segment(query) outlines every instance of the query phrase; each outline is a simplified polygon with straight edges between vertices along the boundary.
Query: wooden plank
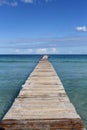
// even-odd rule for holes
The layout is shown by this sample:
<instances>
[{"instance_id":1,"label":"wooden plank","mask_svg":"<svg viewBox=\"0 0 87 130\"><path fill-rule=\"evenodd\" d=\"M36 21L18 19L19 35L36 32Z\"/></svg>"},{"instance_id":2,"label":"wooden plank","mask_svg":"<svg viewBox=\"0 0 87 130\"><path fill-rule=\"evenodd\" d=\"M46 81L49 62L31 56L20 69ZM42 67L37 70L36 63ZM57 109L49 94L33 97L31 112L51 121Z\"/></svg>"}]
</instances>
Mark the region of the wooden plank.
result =
<instances>
[{"instance_id":1,"label":"wooden plank","mask_svg":"<svg viewBox=\"0 0 87 130\"><path fill-rule=\"evenodd\" d=\"M5 130L83 130L84 128L81 118L77 113L74 107L70 101L58 76L50 62L48 60L48 56L44 56L40 61L26 81L24 85L23 84L22 89L20 92L18 96L15 100L12 106L5 116L3 120L0 125L0 127L4 129Z\"/></svg>"}]
</instances>

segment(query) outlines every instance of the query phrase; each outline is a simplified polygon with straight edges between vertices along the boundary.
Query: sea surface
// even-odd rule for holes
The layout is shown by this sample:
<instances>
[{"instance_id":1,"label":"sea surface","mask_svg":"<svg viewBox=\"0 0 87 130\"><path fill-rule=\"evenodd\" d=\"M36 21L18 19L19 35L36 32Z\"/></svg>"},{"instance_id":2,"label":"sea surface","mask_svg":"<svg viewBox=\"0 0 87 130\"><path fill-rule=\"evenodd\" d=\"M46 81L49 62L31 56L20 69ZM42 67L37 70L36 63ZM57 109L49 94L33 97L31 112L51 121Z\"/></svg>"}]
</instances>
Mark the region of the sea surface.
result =
<instances>
[{"instance_id":1,"label":"sea surface","mask_svg":"<svg viewBox=\"0 0 87 130\"><path fill-rule=\"evenodd\" d=\"M75 107L77 111L81 117L84 123L86 128L87 128L87 55L59 55L61 56L56 55L54 56L50 56L50 60L54 67L61 80L68 95L71 101Z\"/></svg>"},{"instance_id":2,"label":"sea surface","mask_svg":"<svg viewBox=\"0 0 87 130\"><path fill-rule=\"evenodd\" d=\"M50 55L49 58L50 61L53 65L62 82L67 93L71 101L74 105L77 111L83 120L84 123L86 128L87 128L87 55ZM1 121L7 111L10 107L15 98L18 94L21 89L27 78L33 70L36 65L42 56L40 55L0 55L0 119Z\"/></svg>"}]
</instances>

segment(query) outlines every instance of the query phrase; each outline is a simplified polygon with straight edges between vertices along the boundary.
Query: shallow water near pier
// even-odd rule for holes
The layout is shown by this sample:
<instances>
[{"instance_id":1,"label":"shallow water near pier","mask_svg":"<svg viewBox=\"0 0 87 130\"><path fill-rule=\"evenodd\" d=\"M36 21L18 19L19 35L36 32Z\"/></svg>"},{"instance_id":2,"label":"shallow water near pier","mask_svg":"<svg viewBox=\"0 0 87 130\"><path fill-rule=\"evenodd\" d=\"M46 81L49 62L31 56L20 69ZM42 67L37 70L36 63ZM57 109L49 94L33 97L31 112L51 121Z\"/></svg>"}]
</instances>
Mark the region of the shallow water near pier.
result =
<instances>
[{"instance_id":1,"label":"shallow water near pier","mask_svg":"<svg viewBox=\"0 0 87 130\"><path fill-rule=\"evenodd\" d=\"M51 55L50 60L54 67L61 80L68 95L71 101L75 107L78 113L81 117L84 122L86 129L87 127L87 55L62 55L58 56L58 55L56 56L52 56Z\"/></svg>"},{"instance_id":2,"label":"shallow water near pier","mask_svg":"<svg viewBox=\"0 0 87 130\"><path fill-rule=\"evenodd\" d=\"M36 56L32 55L28 56L22 55L1 55L0 58L0 119L2 119L2 118L9 108L14 100L14 99L18 94L20 90L22 87L22 86L29 75L31 73L38 62L40 58L40 56Z\"/></svg>"},{"instance_id":3,"label":"shallow water near pier","mask_svg":"<svg viewBox=\"0 0 87 130\"><path fill-rule=\"evenodd\" d=\"M74 105L79 114L82 118L87 129L87 97L86 99L87 91L87 55L50 55L49 58L61 80L68 95L71 101ZM33 70L36 65L40 59L41 57L41 55L0 55L0 118L1 120L8 109L11 105L14 100L14 99L18 94L20 90L22 85Z\"/></svg>"}]
</instances>

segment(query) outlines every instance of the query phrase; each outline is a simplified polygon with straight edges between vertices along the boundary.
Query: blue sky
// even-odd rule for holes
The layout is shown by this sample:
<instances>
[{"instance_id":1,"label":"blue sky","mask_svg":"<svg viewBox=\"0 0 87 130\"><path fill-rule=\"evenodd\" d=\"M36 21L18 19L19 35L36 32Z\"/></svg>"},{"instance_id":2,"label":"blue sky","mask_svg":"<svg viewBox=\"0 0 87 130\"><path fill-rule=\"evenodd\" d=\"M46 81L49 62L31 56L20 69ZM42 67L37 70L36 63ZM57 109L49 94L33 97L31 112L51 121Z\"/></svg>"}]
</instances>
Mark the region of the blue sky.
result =
<instances>
[{"instance_id":1,"label":"blue sky","mask_svg":"<svg viewBox=\"0 0 87 130\"><path fill-rule=\"evenodd\" d=\"M0 0L0 54L41 54L48 53L55 54L87 54L87 0Z\"/></svg>"}]
</instances>

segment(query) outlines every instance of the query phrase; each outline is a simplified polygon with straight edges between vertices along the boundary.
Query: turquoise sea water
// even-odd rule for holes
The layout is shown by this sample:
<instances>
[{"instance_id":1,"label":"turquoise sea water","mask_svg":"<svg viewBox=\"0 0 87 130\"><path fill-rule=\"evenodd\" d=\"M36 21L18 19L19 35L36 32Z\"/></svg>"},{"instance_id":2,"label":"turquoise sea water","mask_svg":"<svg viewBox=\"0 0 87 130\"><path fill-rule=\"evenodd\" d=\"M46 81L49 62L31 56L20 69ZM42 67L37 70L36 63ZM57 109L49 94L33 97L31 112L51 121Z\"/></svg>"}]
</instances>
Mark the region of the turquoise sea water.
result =
<instances>
[{"instance_id":1,"label":"turquoise sea water","mask_svg":"<svg viewBox=\"0 0 87 130\"><path fill-rule=\"evenodd\" d=\"M77 111L83 120L86 128L87 128L87 55L63 55L59 56L52 56L51 55L50 60L52 63L63 84L66 91L71 101L74 105Z\"/></svg>"},{"instance_id":2,"label":"turquoise sea water","mask_svg":"<svg viewBox=\"0 0 87 130\"><path fill-rule=\"evenodd\" d=\"M31 73L38 62L41 56L33 56L35 55L30 56L26 56L20 55L22 56L10 55L1 55L0 58L0 121L8 109L11 105L14 100L14 99L18 94L22 86L29 75Z\"/></svg>"},{"instance_id":3,"label":"turquoise sea water","mask_svg":"<svg viewBox=\"0 0 87 130\"><path fill-rule=\"evenodd\" d=\"M82 118L87 129L87 126L87 86L87 55L50 55L49 58L60 78L64 86L66 91L69 96L72 103L73 103L77 110L79 114ZM1 120L8 109L11 105L15 97L16 97L20 90L22 85L25 81L36 65L40 59L42 57L39 55L18 55L20 56L16 55L12 56L13 55L0 55L0 118Z\"/></svg>"}]
</instances>

